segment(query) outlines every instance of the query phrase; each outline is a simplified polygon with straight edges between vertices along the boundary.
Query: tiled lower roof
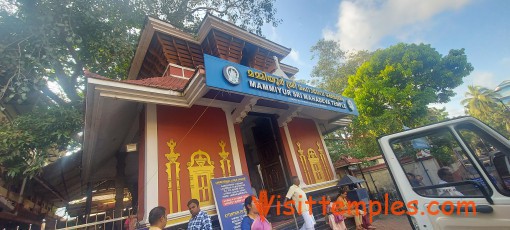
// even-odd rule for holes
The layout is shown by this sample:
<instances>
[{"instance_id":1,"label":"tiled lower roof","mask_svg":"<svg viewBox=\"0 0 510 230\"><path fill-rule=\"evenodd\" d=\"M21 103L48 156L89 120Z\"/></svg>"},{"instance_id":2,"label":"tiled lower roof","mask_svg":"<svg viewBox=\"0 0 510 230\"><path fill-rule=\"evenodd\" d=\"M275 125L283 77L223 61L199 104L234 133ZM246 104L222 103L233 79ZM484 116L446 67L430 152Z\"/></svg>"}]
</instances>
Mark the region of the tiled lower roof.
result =
<instances>
[{"instance_id":1,"label":"tiled lower roof","mask_svg":"<svg viewBox=\"0 0 510 230\"><path fill-rule=\"evenodd\" d=\"M84 73L87 78L93 78L112 81L130 84L149 87L168 90L172 90L176 91L183 92L192 78L176 77L169 76L159 77L154 77L142 79L130 80L125 80L119 81L107 78L98 74L92 73L85 69ZM196 75L196 72L204 73L205 71L201 68L197 69L194 76Z\"/></svg>"},{"instance_id":2,"label":"tiled lower roof","mask_svg":"<svg viewBox=\"0 0 510 230\"><path fill-rule=\"evenodd\" d=\"M190 80L190 79L185 78L169 77L152 77L154 78L150 78L135 80L130 80L120 81L125 83L137 85L150 87L162 89L172 90L176 91L183 92L187 85Z\"/></svg>"}]
</instances>

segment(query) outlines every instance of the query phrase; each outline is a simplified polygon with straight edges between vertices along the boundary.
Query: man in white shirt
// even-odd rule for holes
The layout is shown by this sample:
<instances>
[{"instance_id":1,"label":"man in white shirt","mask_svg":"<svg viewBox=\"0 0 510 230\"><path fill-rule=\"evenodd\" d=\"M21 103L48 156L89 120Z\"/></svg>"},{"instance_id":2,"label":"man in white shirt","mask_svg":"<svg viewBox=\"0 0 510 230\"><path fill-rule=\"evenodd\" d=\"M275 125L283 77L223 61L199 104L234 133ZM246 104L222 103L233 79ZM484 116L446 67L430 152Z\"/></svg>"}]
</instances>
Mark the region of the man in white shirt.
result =
<instances>
[{"instance_id":1,"label":"man in white shirt","mask_svg":"<svg viewBox=\"0 0 510 230\"><path fill-rule=\"evenodd\" d=\"M294 201L294 206L297 208L296 212L302 216L304 220L304 223L300 230L306 230L315 229L314 226L316 222L314 218L313 214L309 208L309 205L306 203L307 199L306 193L299 187L300 181L298 177L293 175L292 179L293 185L290 187L286 196L286 200L291 199Z\"/></svg>"},{"instance_id":2,"label":"man in white shirt","mask_svg":"<svg viewBox=\"0 0 510 230\"><path fill-rule=\"evenodd\" d=\"M444 184L448 183L455 182L453 175L449 168L445 167L439 169L437 173L440 180L438 184ZM464 196L461 192L457 191L456 187L451 186L453 187L447 187L437 188L438 194L440 196Z\"/></svg>"}]
</instances>

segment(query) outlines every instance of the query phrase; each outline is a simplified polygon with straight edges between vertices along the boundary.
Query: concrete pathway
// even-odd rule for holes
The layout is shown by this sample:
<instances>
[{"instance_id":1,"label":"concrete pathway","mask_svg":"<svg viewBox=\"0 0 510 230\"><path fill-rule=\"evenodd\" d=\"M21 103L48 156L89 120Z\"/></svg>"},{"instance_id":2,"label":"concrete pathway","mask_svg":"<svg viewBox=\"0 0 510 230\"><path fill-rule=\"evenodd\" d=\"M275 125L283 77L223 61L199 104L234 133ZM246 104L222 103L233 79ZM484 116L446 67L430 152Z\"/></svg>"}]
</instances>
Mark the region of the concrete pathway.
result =
<instances>
[{"instance_id":1,"label":"concrete pathway","mask_svg":"<svg viewBox=\"0 0 510 230\"><path fill-rule=\"evenodd\" d=\"M386 215L379 215L372 224L373 226L378 228L375 230L412 230L411 226L408 221L407 216L403 215L404 216Z\"/></svg>"}]
</instances>

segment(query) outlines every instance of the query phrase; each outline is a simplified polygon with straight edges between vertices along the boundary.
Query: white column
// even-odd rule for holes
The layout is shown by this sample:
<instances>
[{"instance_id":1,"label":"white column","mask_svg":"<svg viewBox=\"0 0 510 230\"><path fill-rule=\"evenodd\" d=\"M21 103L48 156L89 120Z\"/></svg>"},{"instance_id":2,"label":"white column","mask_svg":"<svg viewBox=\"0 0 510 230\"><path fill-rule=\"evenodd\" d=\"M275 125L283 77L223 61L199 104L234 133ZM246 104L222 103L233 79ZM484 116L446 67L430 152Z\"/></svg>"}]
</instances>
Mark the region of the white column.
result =
<instances>
[{"instance_id":1,"label":"white column","mask_svg":"<svg viewBox=\"0 0 510 230\"><path fill-rule=\"evenodd\" d=\"M145 184L140 186L144 186L144 222L148 224L148 219L150 210L159 205L158 200L158 147L157 124L157 106L154 104L146 104L145 138L145 176L144 180Z\"/></svg>"},{"instance_id":2,"label":"white column","mask_svg":"<svg viewBox=\"0 0 510 230\"><path fill-rule=\"evenodd\" d=\"M318 132L320 136L320 139L324 149L326 155L330 165L332 172L334 176L334 180L337 180L338 178L337 174L336 173L336 169L335 171L334 165L332 161L327 147L325 143L324 138L321 131L319 126L317 122L315 120L314 122L315 124Z\"/></svg>"},{"instance_id":3,"label":"white column","mask_svg":"<svg viewBox=\"0 0 510 230\"><path fill-rule=\"evenodd\" d=\"M238 175L243 175L241 162L238 148L234 125L232 117L228 109L223 108L223 109L225 113L227 125L229 136L231 147L232 155L234 163L235 175L240 176Z\"/></svg>"},{"instance_id":4,"label":"white column","mask_svg":"<svg viewBox=\"0 0 510 230\"><path fill-rule=\"evenodd\" d=\"M303 185L306 185L302 177L302 175L297 158L297 155L295 150L293 146L294 146L293 143L287 124L286 123L283 127L290 151L291 156L295 167L298 178L299 178Z\"/></svg>"}]
</instances>

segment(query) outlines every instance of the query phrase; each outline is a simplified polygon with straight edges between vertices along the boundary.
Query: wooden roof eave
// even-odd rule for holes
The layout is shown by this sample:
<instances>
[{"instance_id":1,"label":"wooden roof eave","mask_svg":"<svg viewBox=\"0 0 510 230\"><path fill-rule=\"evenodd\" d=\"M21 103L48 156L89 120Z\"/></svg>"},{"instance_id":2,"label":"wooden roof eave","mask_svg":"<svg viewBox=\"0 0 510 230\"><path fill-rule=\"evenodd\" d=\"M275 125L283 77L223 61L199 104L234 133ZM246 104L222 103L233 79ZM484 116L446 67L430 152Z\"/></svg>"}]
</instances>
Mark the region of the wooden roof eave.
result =
<instances>
[{"instance_id":1,"label":"wooden roof eave","mask_svg":"<svg viewBox=\"0 0 510 230\"><path fill-rule=\"evenodd\" d=\"M170 35L188 42L194 43L200 46L207 37L210 31L214 29L236 37L246 42L254 44L277 54L279 59L282 59L290 53L291 49L280 45L269 40L258 36L241 29L233 24L220 19L211 15L207 15L204 19L199 29L197 37L191 35L176 28L169 23L150 17L149 17L140 37L140 40L128 74L128 79L131 80L136 79L143 63L146 54L155 32L159 32Z\"/></svg>"},{"instance_id":2,"label":"wooden roof eave","mask_svg":"<svg viewBox=\"0 0 510 230\"><path fill-rule=\"evenodd\" d=\"M208 14L204 19L199 29L198 36L200 43L207 35L211 29L215 29L223 32L230 35L235 35L235 37L250 43L255 44L271 51L283 57L287 56L290 53L291 49L278 44L267 39L256 35L244 30L233 24L216 17Z\"/></svg>"}]
</instances>

